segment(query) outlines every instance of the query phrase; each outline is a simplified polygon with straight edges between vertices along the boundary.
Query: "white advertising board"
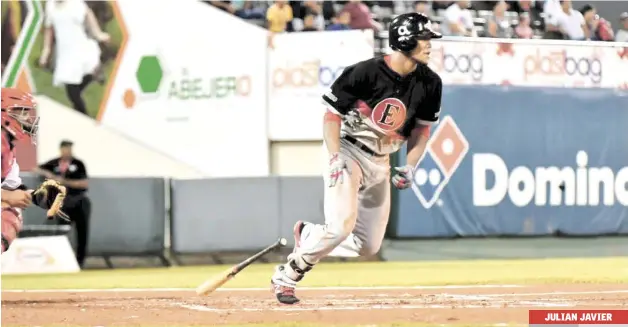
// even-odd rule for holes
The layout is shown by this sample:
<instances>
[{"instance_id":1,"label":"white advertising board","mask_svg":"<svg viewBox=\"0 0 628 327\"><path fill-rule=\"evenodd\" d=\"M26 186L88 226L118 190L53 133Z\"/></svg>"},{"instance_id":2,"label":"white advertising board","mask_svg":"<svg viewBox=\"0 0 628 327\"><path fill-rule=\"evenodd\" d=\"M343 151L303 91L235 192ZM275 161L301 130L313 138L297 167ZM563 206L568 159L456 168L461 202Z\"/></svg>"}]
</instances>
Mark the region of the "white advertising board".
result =
<instances>
[{"instance_id":1,"label":"white advertising board","mask_svg":"<svg viewBox=\"0 0 628 327\"><path fill-rule=\"evenodd\" d=\"M432 42L431 67L441 76L444 84L483 85L504 85L546 87L622 88L628 88L628 43L589 42L538 40L514 40L479 38L481 39L471 39L450 38L446 40Z\"/></svg>"},{"instance_id":2,"label":"white advertising board","mask_svg":"<svg viewBox=\"0 0 628 327\"><path fill-rule=\"evenodd\" d=\"M326 109L322 102L321 97L346 67L366 59L373 57L373 31L335 31L331 32L311 32L278 34L273 37L273 48L269 50L268 85L269 98L268 103L269 137L272 141L293 140L322 140L322 131L323 115Z\"/></svg>"},{"instance_id":3,"label":"white advertising board","mask_svg":"<svg viewBox=\"0 0 628 327\"><path fill-rule=\"evenodd\" d=\"M127 40L100 121L134 139L193 167L212 177L249 176L265 176L269 174L266 103L266 62L267 32L263 29L243 21L202 2L191 0L163 1L155 5L140 1L118 1L117 5L126 28Z\"/></svg>"},{"instance_id":4,"label":"white advertising board","mask_svg":"<svg viewBox=\"0 0 628 327\"><path fill-rule=\"evenodd\" d=\"M1 259L1 269L3 275L18 274L35 274L58 273L70 273L79 272L80 268L77 262L68 238L65 236L44 236L38 237L17 238L11 245L8 251L2 254Z\"/></svg>"}]
</instances>

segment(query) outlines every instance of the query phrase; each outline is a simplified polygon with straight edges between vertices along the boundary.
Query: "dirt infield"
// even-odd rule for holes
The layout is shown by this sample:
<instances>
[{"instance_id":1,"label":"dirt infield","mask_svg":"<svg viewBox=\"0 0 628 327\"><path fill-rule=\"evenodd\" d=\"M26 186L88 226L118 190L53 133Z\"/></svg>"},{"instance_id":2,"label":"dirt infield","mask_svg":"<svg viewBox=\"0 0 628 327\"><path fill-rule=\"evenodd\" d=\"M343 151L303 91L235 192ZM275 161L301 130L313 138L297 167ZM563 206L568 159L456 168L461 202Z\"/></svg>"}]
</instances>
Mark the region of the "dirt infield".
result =
<instances>
[{"instance_id":1,"label":"dirt infield","mask_svg":"<svg viewBox=\"0 0 628 327\"><path fill-rule=\"evenodd\" d=\"M2 325L43 326L58 324L77 326L206 325L228 324L304 322L321 324L375 324L412 322L435 323L527 323L527 311L534 308L619 308L628 306L628 285L604 285L582 284L584 285L500 286L452 286L446 287L309 289L299 290L298 294L302 300L302 304L287 306L278 304L269 290L254 289L248 290L221 290L208 297L197 297L193 291L173 290L50 291L14 292L2 292Z\"/></svg>"}]
</instances>

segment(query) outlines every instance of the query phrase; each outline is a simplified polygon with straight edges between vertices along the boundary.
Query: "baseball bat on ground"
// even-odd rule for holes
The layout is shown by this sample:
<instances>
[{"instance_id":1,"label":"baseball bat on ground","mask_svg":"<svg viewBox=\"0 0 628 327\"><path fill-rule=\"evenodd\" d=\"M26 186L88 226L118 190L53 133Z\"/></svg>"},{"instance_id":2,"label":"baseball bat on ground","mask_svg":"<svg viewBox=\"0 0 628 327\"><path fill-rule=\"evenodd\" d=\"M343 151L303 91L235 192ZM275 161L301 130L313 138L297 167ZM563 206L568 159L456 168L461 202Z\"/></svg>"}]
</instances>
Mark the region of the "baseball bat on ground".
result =
<instances>
[{"instance_id":1,"label":"baseball bat on ground","mask_svg":"<svg viewBox=\"0 0 628 327\"><path fill-rule=\"evenodd\" d=\"M252 256L206 281L204 283L197 287L196 291L197 295L206 295L212 292L230 280L240 272L254 262L258 260L263 256L272 251L286 245L288 241L284 238L279 238L276 242Z\"/></svg>"}]
</instances>

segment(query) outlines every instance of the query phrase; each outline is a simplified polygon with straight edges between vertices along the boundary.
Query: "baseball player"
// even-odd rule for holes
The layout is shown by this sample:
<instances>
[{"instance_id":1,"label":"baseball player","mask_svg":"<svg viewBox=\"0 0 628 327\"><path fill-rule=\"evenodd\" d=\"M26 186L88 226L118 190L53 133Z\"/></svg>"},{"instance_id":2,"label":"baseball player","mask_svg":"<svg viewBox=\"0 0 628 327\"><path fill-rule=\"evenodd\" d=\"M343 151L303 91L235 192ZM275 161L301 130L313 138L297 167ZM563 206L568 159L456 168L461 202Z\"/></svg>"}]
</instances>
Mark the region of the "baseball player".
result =
<instances>
[{"instance_id":1,"label":"baseball player","mask_svg":"<svg viewBox=\"0 0 628 327\"><path fill-rule=\"evenodd\" d=\"M324 144L330 157L326 165L324 201L325 226L299 221L294 226L295 247L286 264L277 266L271 278L272 289L278 301L284 304L293 304L300 301L295 295L295 286L323 257L337 253L349 253L355 255L373 255L379 251L389 218L390 204L390 192L389 179L397 189L405 189L411 186L414 170L423 155L430 133L430 126L439 121L442 87L441 78L427 66L431 50L430 39L442 37L431 29L431 22L425 15L418 13L409 13L396 16L389 28L389 44L394 53L362 61L346 68L322 98L328 109L324 119ZM408 152L406 165L394 168L394 175L390 178L389 154L396 152L407 141Z\"/></svg>"},{"instance_id":2,"label":"baseball player","mask_svg":"<svg viewBox=\"0 0 628 327\"><path fill-rule=\"evenodd\" d=\"M34 142L38 126L39 117L35 114L35 102L30 94L14 88L1 88L1 128L2 132L1 161L1 230L2 234L1 241L2 254L8 250L10 245L16 238L22 226L21 210L25 209L32 203L45 209L51 209L48 211L49 219L58 214L61 218L68 218L61 210L61 204L65 195L65 188L54 181L50 180L45 181L35 190L30 190L23 184L19 175L20 169L15 157L15 141L25 140Z\"/></svg>"}]
</instances>

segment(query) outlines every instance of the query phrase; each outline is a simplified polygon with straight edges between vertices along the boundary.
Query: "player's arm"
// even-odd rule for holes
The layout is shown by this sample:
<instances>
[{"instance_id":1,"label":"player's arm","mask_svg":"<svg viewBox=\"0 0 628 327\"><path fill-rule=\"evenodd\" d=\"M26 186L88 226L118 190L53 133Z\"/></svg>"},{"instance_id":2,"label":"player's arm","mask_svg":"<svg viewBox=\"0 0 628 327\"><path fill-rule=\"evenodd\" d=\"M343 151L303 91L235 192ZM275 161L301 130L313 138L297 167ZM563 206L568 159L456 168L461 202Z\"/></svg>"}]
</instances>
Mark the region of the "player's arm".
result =
<instances>
[{"instance_id":1,"label":"player's arm","mask_svg":"<svg viewBox=\"0 0 628 327\"><path fill-rule=\"evenodd\" d=\"M31 204L31 194L32 190L29 190L24 184L23 186L21 178L19 175L20 169L18 164L15 160L11 167L11 169L3 180L2 185L2 190L1 194L2 202L8 204L9 207L24 209Z\"/></svg>"},{"instance_id":2,"label":"player's arm","mask_svg":"<svg viewBox=\"0 0 628 327\"><path fill-rule=\"evenodd\" d=\"M26 190L19 188L18 189L12 190L2 189L1 192L2 202L7 204L10 207L24 209L31 205L32 198L31 197L32 190Z\"/></svg>"},{"instance_id":3,"label":"player's arm","mask_svg":"<svg viewBox=\"0 0 628 327\"><path fill-rule=\"evenodd\" d=\"M358 65L354 65L344 69L343 73L338 77L331 87L330 91L322 96L323 102L327 107L327 111L325 115L323 127L323 136L329 153L335 153L339 151L340 143L341 117L347 114L355 104L359 98L365 87L366 75Z\"/></svg>"},{"instance_id":4,"label":"player's arm","mask_svg":"<svg viewBox=\"0 0 628 327\"><path fill-rule=\"evenodd\" d=\"M33 169L33 172L39 175L49 179L53 179L57 176L52 172L53 170L54 164L54 160L51 160Z\"/></svg>"},{"instance_id":5,"label":"player's arm","mask_svg":"<svg viewBox=\"0 0 628 327\"><path fill-rule=\"evenodd\" d=\"M439 120L442 95L442 81L438 77L431 88L424 108L421 108L419 116L417 118L416 127L412 130L407 142L407 164L413 167L416 167L423 155L425 151L430 134L431 125L436 124Z\"/></svg>"},{"instance_id":6,"label":"player's arm","mask_svg":"<svg viewBox=\"0 0 628 327\"><path fill-rule=\"evenodd\" d=\"M84 164L80 161L78 161L77 164L77 169L76 174L78 178L78 179L73 180L61 179L59 182L64 185L72 188L79 189L87 189L88 187L88 181L86 169Z\"/></svg>"}]
</instances>

